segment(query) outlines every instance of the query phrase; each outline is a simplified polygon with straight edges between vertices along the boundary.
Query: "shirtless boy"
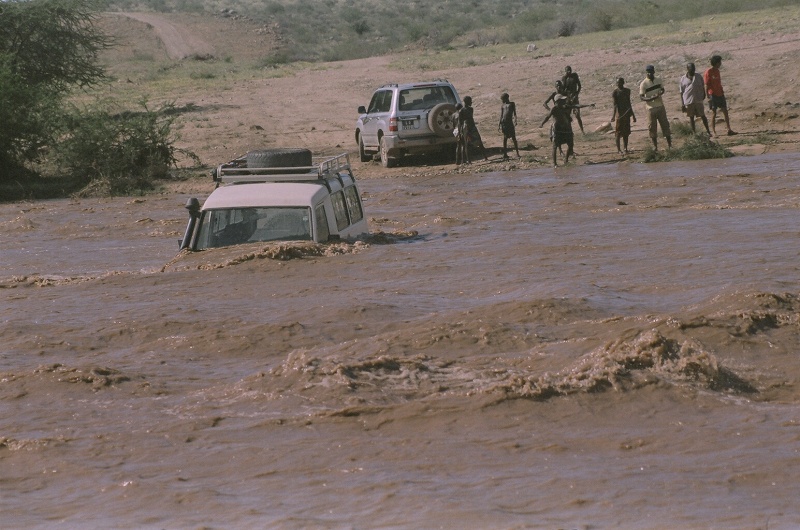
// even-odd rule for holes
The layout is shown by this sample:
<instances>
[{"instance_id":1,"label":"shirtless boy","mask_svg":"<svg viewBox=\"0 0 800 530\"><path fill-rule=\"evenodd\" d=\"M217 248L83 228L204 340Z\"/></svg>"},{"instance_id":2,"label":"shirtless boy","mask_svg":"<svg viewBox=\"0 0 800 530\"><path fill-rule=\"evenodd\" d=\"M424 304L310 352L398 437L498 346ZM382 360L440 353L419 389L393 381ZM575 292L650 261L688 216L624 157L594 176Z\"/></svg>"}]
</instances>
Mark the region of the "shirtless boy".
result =
<instances>
[{"instance_id":1,"label":"shirtless boy","mask_svg":"<svg viewBox=\"0 0 800 530\"><path fill-rule=\"evenodd\" d=\"M631 102L631 91L624 86L624 78L620 77L617 80L617 88L612 92L613 112L611 122L615 124L615 134L616 146L620 154L626 154L628 153L628 141L631 130L631 119L636 123L636 119ZM624 153L621 144L621 139L624 146Z\"/></svg>"}]
</instances>

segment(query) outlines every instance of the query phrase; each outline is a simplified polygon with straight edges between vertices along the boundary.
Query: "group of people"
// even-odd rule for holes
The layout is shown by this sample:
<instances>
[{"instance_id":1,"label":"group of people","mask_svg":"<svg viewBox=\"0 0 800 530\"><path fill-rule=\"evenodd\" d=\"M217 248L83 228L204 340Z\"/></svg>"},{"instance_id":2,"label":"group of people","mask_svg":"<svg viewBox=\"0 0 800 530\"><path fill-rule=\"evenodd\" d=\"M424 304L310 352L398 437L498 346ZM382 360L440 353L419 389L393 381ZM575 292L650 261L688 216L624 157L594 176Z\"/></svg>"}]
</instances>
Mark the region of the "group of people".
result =
<instances>
[{"instance_id":1,"label":"group of people","mask_svg":"<svg viewBox=\"0 0 800 530\"><path fill-rule=\"evenodd\" d=\"M467 96L463 99L463 103L456 104L455 125L454 133L457 139L456 150L456 164L471 164L469 151L471 146L479 149L484 159L489 161L479 132L475 123L471 97ZM512 140L518 159L520 155L515 132L517 122L516 107L514 102L510 101L510 95L504 92L501 96L501 110L498 130L503 136L503 160L509 159L507 152L508 140Z\"/></svg>"},{"instance_id":2,"label":"group of people","mask_svg":"<svg viewBox=\"0 0 800 530\"><path fill-rule=\"evenodd\" d=\"M710 66L702 75L696 72L696 66L693 62L686 63L686 72L679 81L682 110L689 118L692 131L696 132L695 119L700 118L709 136L716 136L716 120L718 111L722 113L729 136L737 134L730 126L730 121L719 69L722 63L721 55L713 55L710 60ZM671 147L671 132L662 95L666 92L661 79L656 77L654 65L647 65L646 76L639 86L640 99L644 102L648 113L648 131L654 148L658 149L657 130L659 125L669 147ZM636 120L630 105L630 90L624 88L624 79L620 77L617 81L618 88L612 95L614 102L614 113L612 117L617 135L617 147L620 152L620 137L624 142L625 151L627 154L627 140L630 133L630 119ZM709 107L712 113L710 125L704 109L704 101L708 97Z\"/></svg>"},{"instance_id":3,"label":"group of people","mask_svg":"<svg viewBox=\"0 0 800 530\"><path fill-rule=\"evenodd\" d=\"M579 108L594 106L594 104L584 105L579 104L579 95L582 88L579 76L567 65L563 78L556 82L556 91L543 103L549 112L540 127L552 118L554 123L551 128L550 135L553 146L553 164L557 167L557 151L563 152L561 145L567 144L566 163L574 154L574 136L571 123L574 114L582 133L584 130ZM470 163L470 147L479 149L484 159L488 160L485 148L475 123L471 97L466 96L463 104L458 104L455 118L456 126L454 133L457 139L456 164ZM502 93L501 98L501 109L498 130L503 136L503 159L508 160L508 144L510 140L519 159L520 155L516 135L517 116L515 103L511 101L508 93ZM551 108L548 104L551 100L555 105Z\"/></svg>"},{"instance_id":4,"label":"group of people","mask_svg":"<svg viewBox=\"0 0 800 530\"><path fill-rule=\"evenodd\" d=\"M716 136L716 119L718 110L723 115L728 135L738 134L731 129L727 106L720 74L721 56L715 54L710 60L710 66L702 75L696 72L695 63L686 63L686 74L681 77L679 84L682 109L689 119L692 131L696 131L695 120L700 118L709 136ZM574 134L572 128L572 115L577 120L580 130L584 132L580 109L586 107L594 107L594 104L581 105L578 98L582 88L579 76L567 65L563 77L555 82L555 91L545 100L544 107L549 111L539 127L553 119L550 132L553 166L557 167L557 153L563 151L562 146L566 145L565 164L574 154ZM655 74L655 67L649 64L645 69L646 75L639 86L639 96L647 111L648 130L654 149L658 148L657 130L659 125L670 149L671 145L671 131L662 97L665 91L662 81ZM488 158L474 119L471 97L467 96L457 108L455 135L457 139L456 164L470 163L470 147L478 148L486 161ZM613 110L611 121L614 126L616 147L620 154L628 154L628 141L631 131L631 121L637 122L631 101L631 90L625 87L625 79L619 76L612 94ZM501 107L498 131L503 135L503 160L508 159L508 141L512 140L516 155L520 156L515 131L517 120L516 107L506 92L501 97ZM710 125L704 109L704 101L707 97L712 115Z\"/></svg>"}]
</instances>

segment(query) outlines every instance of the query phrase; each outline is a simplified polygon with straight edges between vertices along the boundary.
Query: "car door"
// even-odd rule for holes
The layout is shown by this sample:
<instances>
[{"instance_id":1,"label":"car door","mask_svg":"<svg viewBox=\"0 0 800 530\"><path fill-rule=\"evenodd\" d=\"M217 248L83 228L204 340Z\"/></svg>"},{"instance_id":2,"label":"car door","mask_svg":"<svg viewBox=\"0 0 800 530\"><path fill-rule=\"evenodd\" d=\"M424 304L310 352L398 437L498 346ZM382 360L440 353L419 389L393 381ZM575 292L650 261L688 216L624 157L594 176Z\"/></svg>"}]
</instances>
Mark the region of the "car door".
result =
<instances>
[{"instance_id":1,"label":"car door","mask_svg":"<svg viewBox=\"0 0 800 530\"><path fill-rule=\"evenodd\" d=\"M378 137L380 131L386 132L390 114L393 92L391 89L382 89L375 92L371 100L366 114L362 119L362 136L365 146L372 148L378 148Z\"/></svg>"}]
</instances>

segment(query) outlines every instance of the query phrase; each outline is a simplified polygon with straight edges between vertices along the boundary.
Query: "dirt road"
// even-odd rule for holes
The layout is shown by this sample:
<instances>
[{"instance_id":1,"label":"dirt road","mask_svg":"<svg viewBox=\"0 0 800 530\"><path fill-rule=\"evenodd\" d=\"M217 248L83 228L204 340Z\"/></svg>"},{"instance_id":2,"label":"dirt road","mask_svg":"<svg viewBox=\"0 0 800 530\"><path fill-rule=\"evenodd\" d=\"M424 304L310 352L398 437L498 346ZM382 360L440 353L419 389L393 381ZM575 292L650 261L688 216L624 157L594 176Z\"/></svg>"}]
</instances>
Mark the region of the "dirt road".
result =
<instances>
[{"instance_id":1,"label":"dirt road","mask_svg":"<svg viewBox=\"0 0 800 530\"><path fill-rule=\"evenodd\" d=\"M147 24L152 28L155 35L163 44L169 57L175 60L180 60L190 57L210 57L214 55L214 47L199 36L194 34L188 27L181 24L174 24L166 20L163 16L153 13L137 13L127 12L119 14Z\"/></svg>"}]
</instances>

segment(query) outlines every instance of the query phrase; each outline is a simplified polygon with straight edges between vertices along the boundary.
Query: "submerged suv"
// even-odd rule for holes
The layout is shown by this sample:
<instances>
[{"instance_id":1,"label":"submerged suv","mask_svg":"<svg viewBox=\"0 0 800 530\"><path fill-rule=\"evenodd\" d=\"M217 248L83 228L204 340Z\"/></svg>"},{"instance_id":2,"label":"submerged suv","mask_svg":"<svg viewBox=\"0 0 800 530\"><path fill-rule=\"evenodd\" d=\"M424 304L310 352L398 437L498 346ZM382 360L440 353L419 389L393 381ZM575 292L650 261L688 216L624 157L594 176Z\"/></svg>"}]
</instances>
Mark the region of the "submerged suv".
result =
<instances>
[{"instance_id":1,"label":"submerged suv","mask_svg":"<svg viewBox=\"0 0 800 530\"><path fill-rule=\"evenodd\" d=\"M442 79L433 82L384 85L375 91L367 108L360 106L358 110L359 116L356 124L355 139L359 147L360 161L365 162L371 160L374 153L379 153L383 167L392 167L406 154L441 152L448 155L453 152L456 141L454 135L456 106L461 100L452 84Z\"/></svg>"},{"instance_id":2,"label":"submerged suv","mask_svg":"<svg viewBox=\"0 0 800 530\"><path fill-rule=\"evenodd\" d=\"M357 238L368 234L368 226L363 210L360 194L346 154L314 160L308 149L271 149L254 151L218 167L213 174L218 186L200 207L198 199L189 199L186 206L191 217L180 245L181 249L199 250L254 242L307 240L321 243L333 240Z\"/></svg>"}]
</instances>

